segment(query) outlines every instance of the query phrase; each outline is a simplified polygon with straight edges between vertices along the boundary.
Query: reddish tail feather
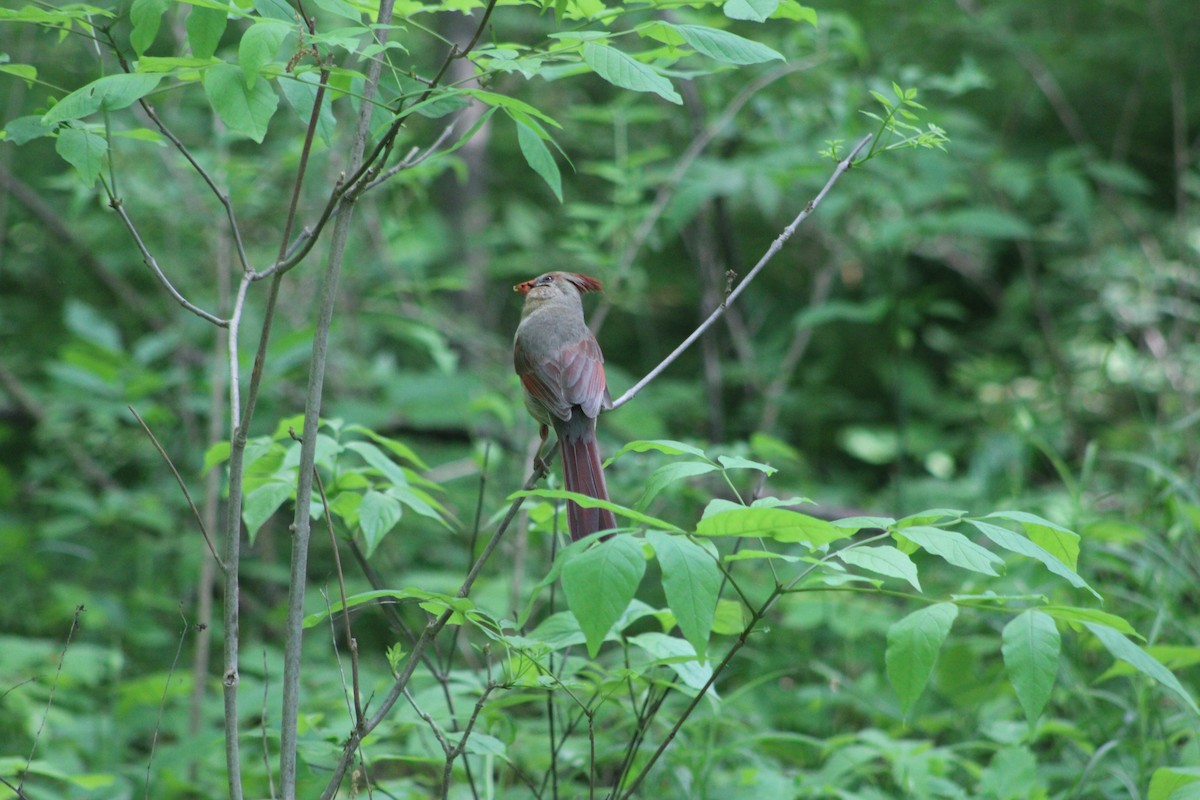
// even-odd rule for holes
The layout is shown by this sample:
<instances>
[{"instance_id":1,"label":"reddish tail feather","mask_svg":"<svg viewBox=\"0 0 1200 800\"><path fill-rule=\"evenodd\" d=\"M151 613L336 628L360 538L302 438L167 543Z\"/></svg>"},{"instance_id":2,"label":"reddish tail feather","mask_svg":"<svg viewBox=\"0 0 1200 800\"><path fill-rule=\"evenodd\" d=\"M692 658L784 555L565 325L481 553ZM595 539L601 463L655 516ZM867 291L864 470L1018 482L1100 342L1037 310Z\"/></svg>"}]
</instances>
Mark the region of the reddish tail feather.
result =
<instances>
[{"instance_id":1,"label":"reddish tail feather","mask_svg":"<svg viewBox=\"0 0 1200 800\"><path fill-rule=\"evenodd\" d=\"M572 419L565 422L555 421L563 459L564 485L567 490L603 500L609 500L595 433L595 419L587 418L576 405ZM616 527L616 519L610 510L598 508L584 508L572 501L568 501L568 523L572 540L576 541L598 531Z\"/></svg>"}]
</instances>

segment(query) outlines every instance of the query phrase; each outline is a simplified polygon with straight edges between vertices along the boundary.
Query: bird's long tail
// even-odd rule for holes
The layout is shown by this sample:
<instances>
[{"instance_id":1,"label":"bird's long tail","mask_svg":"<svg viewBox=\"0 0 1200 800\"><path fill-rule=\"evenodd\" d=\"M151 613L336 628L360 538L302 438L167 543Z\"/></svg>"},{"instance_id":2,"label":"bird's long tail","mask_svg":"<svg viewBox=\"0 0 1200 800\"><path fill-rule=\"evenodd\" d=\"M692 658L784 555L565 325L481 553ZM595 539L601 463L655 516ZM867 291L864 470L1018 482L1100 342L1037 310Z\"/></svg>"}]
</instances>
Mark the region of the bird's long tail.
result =
<instances>
[{"instance_id":1,"label":"bird's long tail","mask_svg":"<svg viewBox=\"0 0 1200 800\"><path fill-rule=\"evenodd\" d=\"M571 419L555 425L562 453L565 489L605 501L609 499L598 447L595 435L595 420L586 416L577 406ZM598 531L617 527L612 511L599 508L584 508L572 501L568 501L568 523L572 540L576 541Z\"/></svg>"}]
</instances>

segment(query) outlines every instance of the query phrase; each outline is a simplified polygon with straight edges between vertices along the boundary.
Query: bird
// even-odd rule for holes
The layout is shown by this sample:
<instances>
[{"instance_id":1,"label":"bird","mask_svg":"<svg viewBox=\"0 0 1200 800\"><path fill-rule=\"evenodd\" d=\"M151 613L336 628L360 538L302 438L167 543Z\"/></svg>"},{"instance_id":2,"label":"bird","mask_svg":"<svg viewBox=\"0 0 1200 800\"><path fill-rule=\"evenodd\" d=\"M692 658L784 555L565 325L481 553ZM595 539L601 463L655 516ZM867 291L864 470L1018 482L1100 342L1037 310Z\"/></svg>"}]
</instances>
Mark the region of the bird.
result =
<instances>
[{"instance_id":1,"label":"bird","mask_svg":"<svg viewBox=\"0 0 1200 800\"><path fill-rule=\"evenodd\" d=\"M603 353L584 319L581 294L603 290L601 282L592 276L555 270L513 286L525 298L520 321L514 337L513 362L523 388L524 403L531 416L540 423L539 457L548 437L548 427L553 427L559 441L563 464L563 479L566 490L607 501L609 497L596 438L596 418L613 404L606 383ZM600 508L584 508L568 500L568 528L573 542L600 531L617 527L611 510Z\"/></svg>"}]
</instances>

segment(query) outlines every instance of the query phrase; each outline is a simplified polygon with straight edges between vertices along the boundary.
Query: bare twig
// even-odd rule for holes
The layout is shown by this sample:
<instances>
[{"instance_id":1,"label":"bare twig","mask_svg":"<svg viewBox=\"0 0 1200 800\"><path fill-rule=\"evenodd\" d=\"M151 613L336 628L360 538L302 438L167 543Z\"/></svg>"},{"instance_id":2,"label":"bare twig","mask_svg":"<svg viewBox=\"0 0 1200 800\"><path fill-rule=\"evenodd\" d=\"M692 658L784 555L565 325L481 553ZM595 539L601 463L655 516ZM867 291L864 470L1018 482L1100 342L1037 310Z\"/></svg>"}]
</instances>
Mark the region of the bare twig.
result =
<instances>
[{"instance_id":1,"label":"bare twig","mask_svg":"<svg viewBox=\"0 0 1200 800\"><path fill-rule=\"evenodd\" d=\"M266 650L262 650L263 674L263 692L261 708L261 721L260 725L263 765L268 781L269 796L272 800L276 797L273 772L270 767L270 750L267 732L268 726L269 665Z\"/></svg>"},{"instance_id":2,"label":"bare twig","mask_svg":"<svg viewBox=\"0 0 1200 800\"><path fill-rule=\"evenodd\" d=\"M185 298L170 281L145 243L133 221L125 210L123 201L115 195L108 182L102 181L109 198L109 206L118 214L142 256L143 261L158 281L179 304L192 313L219 327L228 327L228 322L197 306Z\"/></svg>"},{"instance_id":3,"label":"bare twig","mask_svg":"<svg viewBox=\"0 0 1200 800\"><path fill-rule=\"evenodd\" d=\"M189 627L181 602L179 612L183 623L178 642L177 649L166 679L161 697L156 721L151 740L150 751L147 761L144 785L144 796L149 800L150 792L151 769L154 759L163 716L167 701L170 683L180 659Z\"/></svg>"},{"instance_id":4,"label":"bare twig","mask_svg":"<svg viewBox=\"0 0 1200 800\"><path fill-rule=\"evenodd\" d=\"M783 244L790 238L801 223L810 216L838 180L853 164L856 157L871 139L871 135L866 135L837 166L829 179L820 191L772 243L764 255L745 277L729 294L722 304L690 335L655 368L612 403L611 411L625 404L657 377L684 352L723 315L727 306L732 304L758 274L782 248Z\"/></svg>"},{"instance_id":5,"label":"bare twig","mask_svg":"<svg viewBox=\"0 0 1200 800\"><path fill-rule=\"evenodd\" d=\"M127 407L146 433L173 474L193 513L205 541L209 549L220 568L224 571L226 567L218 554L199 510L193 500L184 481L170 458L144 420L132 406Z\"/></svg>"},{"instance_id":6,"label":"bare twig","mask_svg":"<svg viewBox=\"0 0 1200 800\"><path fill-rule=\"evenodd\" d=\"M70 648L73 637L79 627L80 618L85 609L84 605L78 605L75 610L70 627L56 666L55 676L50 688L49 695L35 734L33 743L16 790L18 794L22 794L25 776L28 772L45 726L48 715L52 706L66 656Z\"/></svg>"},{"instance_id":7,"label":"bare twig","mask_svg":"<svg viewBox=\"0 0 1200 800\"><path fill-rule=\"evenodd\" d=\"M314 333L298 472L296 511L293 526L291 574L285 636L280 745L281 794L284 800L294 800L296 792L299 698L304 601L307 579L308 548L311 530L309 499L312 491L318 426L323 392L327 345L338 289L338 281L348 239L353 205L339 209L331 236L329 255L321 286L318 316ZM363 89L360 112L351 146L350 164L359 164L362 160L370 130L374 99L382 69L382 61L376 60L369 63ZM381 44L386 43L393 12L394 0L384 0L380 4L376 37ZM273 277L272 286L277 285L283 273L279 272ZM362 727L360 718L355 727Z\"/></svg>"}]
</instances>

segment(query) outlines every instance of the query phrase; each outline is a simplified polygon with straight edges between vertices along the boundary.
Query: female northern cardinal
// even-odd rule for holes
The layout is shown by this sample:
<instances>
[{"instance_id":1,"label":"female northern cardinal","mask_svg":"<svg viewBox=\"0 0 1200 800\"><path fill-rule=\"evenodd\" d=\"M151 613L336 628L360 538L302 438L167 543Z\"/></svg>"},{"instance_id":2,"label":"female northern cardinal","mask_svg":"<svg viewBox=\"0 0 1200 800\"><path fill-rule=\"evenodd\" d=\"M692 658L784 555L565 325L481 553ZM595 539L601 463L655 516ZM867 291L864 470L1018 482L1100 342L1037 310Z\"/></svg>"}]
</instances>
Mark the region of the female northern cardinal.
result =
<instances>
[{"instance_id":1,"label":"female northern cardinal","mask_svg":"<svg viewBox=\"0 0 1200 800\"><path fill-rule=\"evenodd\" d=\"M600 347L584 321L581 293L602 290L602 283L587 275L552 271L514 286L514 290L525 295L525 303L514 340L514 366L523 386L525 406L540 424L541 445L545 444L550 424L554 427L562 452L565 489L599 499L609 500L595 436L596 416L611 405ZM605 509L580 507L574 502L568 502L568 522L572 540L578 540L597 531L617 527L613 514Z\"/></svg>"}]
</instances>

